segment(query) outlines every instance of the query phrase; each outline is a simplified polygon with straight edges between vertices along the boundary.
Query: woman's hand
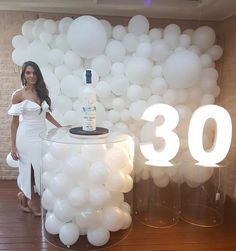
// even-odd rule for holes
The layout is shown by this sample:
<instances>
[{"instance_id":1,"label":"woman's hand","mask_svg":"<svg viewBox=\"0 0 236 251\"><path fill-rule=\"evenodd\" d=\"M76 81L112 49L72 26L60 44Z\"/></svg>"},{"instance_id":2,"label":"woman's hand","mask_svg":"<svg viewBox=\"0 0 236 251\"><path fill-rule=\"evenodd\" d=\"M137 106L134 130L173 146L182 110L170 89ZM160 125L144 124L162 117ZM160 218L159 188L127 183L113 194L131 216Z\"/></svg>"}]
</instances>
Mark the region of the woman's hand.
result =
<instances>
[{"instance_id":1,"label":"woman's hand","mask_svg":"<svg viewBox=\"0 0 236 251\"><path fill-rule=\"evenodd\" d=\"M11 155L13 159L14 160L18 160L19 158L19 156L17 152L16 147L12 147L11 151Z\"/></svg>"}]
</instances>

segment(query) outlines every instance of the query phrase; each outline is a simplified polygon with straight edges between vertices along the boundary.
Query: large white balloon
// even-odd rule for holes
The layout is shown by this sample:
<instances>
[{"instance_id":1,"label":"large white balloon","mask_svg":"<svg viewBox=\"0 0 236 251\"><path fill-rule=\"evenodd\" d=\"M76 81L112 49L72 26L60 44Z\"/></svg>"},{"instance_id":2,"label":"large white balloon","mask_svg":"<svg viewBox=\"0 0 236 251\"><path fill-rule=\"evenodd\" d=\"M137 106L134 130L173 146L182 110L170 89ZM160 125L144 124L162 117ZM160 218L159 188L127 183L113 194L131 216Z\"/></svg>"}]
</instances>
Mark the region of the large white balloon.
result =
<instances>
[{"instance_id":1,"label":"large white balloon","mask_svg":"<svg viewBox=\"0 0 236 251\"><path fill-rule=\"evenodd\" d=\"M198 56L192 52L186 50L182 51L175 52L170 56L169 56L164 65L163 72L165 78L170 87L177 88L186 88L194 86L199 80L201 76L201 73L202 69L200 60Z\"/></svg>"},{"instance_id":2,"label":"large white balloon","mask_svg":"<svg viewBox=\"0 0 236 251\"><path fill-rule=\"evenodd\" d=\"M81 57L87 58L91 58L96 56L102 53L105 47L107 41L107 37L106 32L103 26L99 20L94 17L90 16L81 16L73 21L70 26L68 30L67 36L68 42L72 50L73 50L78 53Z\"/></svg>"}]
</instances>

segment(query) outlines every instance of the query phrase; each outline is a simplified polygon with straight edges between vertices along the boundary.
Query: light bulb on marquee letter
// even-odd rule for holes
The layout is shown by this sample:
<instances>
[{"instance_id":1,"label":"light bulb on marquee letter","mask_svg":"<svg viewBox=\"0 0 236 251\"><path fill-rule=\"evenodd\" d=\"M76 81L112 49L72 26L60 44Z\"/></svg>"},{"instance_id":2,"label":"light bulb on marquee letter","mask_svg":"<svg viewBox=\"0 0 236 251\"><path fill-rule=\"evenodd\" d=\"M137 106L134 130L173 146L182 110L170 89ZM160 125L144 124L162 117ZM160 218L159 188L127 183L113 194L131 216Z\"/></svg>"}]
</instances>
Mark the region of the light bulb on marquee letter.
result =
<instances>
[{"instance_id":1,"label":"light bulb on marquee letter","mask_svg":"<svg viewBox=\"0 0 236 251\"><path fill-rule=\"evenodd\" d=\"M148 121L154 121L157 116L164 116L164 123L159 126L156 126L156 137L164 138L165 142L165 146L160 150L156 150L151 142L140 143L140 148L142 153L149 161L145 162L148 164L158 166L171 166L170 160L174 158L178 152L180 143L177 135L173 131L176 127L179 121L178 112L174 108L169 105L165 104L156 104L147 108L142 115L142 119Z\"/></svg>"},{"instance_id":2,"label":"light bulb on marquee letter","mask_svg":"<svg viewBox=\"0 0 236 251\"><path fill-rule=\"evenodd\" d=\"M189 128L188 139L189 149L193 158L198 161L200 165L214 166L225 158L229 150L231 144L232 134L232 124L230 116L228 112L223 108L219 106L215 105L207 105L197 109L193 114L190 123ZM214 119L216 123L216 133L213 146L211 150L205 151L203 145L203 136L204 128L205 124L208 119Z\"/></svg>"}]
</instances>

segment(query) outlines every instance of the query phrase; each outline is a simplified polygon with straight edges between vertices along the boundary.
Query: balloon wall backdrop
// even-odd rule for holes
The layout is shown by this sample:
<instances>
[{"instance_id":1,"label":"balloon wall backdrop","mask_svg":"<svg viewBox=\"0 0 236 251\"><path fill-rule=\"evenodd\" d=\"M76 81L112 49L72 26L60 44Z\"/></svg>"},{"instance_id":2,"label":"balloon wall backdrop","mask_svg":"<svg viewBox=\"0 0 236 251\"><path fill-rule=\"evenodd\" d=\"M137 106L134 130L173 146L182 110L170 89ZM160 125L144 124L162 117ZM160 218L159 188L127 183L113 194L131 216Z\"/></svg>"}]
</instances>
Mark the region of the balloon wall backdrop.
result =
<instances>
[{"instance_id":1,"label":"balloon wall backdrop","mask_svg":"<svg viewBox=\"0 0 236 251\"><path fill-rule=\"evenodd\" d=\"M126 27L122 25L113 26L106 20L100 20L91 16L81 16L74 20L69 16L57 21L49 19L28 20L22 26L22 34L15 36L12 41L14 49L12 56L14 63L20 66L27 60L35 61L40 67L49 90L53 106L53 115L61 124L68 125L81 126L81 93L83 89L84 71L88 68L92 69L93 83L97 96L97 125L108 128L112 131L120 130L135 135L137 164L134 171L136 180L152 178L157 186L164 187L172 180L179 183L186 182L191 186L198 186L209 179L213 172L212 167L195 169L192 163L188 148L187 139L188 125L193 112L200 106L214 103L216 97L220 94L220 89L217 83L218 73L215 68L215 63L222 55L223 51L221 47L215 44L216 35L213 29L207 26L201 26L195 30L189 29L181 31L180 26L171 23L164 28L150 28L148 19L144 16L138 15L131 18ZM161 148L164 144L163 140L155 137L155 126L163 122L163 118L159 117L153 122L143 122L140 117L149 105L163 103L173 106L179 113L180 121L176 129L180 142L180 148L177 158L184 162L179 169L167 170L144 168L144 158L140 152L138 145L142 142L152 141L157 148ZM208 122L204 131L204 147L208 150L212 145L214 134L214 123ZM71 231L76 233L74 223L68 223L61 228L60 235L65 235ZM57 221L59 230L62 219L55 218L58 214L49 215L48 221ZM66 181L62 174L52 180L56 183L60 180ZM71 199L77 193L82 197L86 197L76 190L71 193ZM97 233L93 232L89 236L99 234L104 230L96 229ZM53 188L46 193L50 198L54 192ZM58 209L69 205L58 204ZM97 163L93 168L99 168L101 164ZM49 160L55 155L52 151L52 156L48 156ZM64 223L69 219L63 218ZM59 192L56 188L55 193ZM80 161L84 161L81 157Z\"/></svg>"}]
</instances>

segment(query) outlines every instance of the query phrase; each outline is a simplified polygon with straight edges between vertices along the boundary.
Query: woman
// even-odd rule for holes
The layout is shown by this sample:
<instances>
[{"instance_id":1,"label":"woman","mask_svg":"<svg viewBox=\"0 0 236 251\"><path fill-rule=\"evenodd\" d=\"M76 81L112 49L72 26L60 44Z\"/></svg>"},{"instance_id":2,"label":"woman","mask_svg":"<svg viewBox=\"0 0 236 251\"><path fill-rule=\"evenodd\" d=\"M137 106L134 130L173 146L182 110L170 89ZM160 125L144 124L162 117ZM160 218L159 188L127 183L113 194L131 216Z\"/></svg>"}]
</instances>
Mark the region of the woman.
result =
<instances>
[{"instance_id":1,"label":"woman","mask_svg":"<svg viewBox=\"0 0 236 251\"><path fill-rule=\"evenodd\" d=\"M41 132L46 131L46 122L45 118L57 127L62 127L53 117L50 113L51 109L51 101L48 95L48 91L45 84L42 74L37 64L31 61L23 63L21 76L22 88L14 92L12 96L12 105L7 114L13 115L11 125L11 154L13 159L15 160L19 159L19 171L18 184L22 192L17 193L20 207L24 212L31 212L35 215L40 215L40 173L42 166L41 150L42 142L39 136ZM23 118L19 121L19 116Z\"/></svg>"}]
</instances>

